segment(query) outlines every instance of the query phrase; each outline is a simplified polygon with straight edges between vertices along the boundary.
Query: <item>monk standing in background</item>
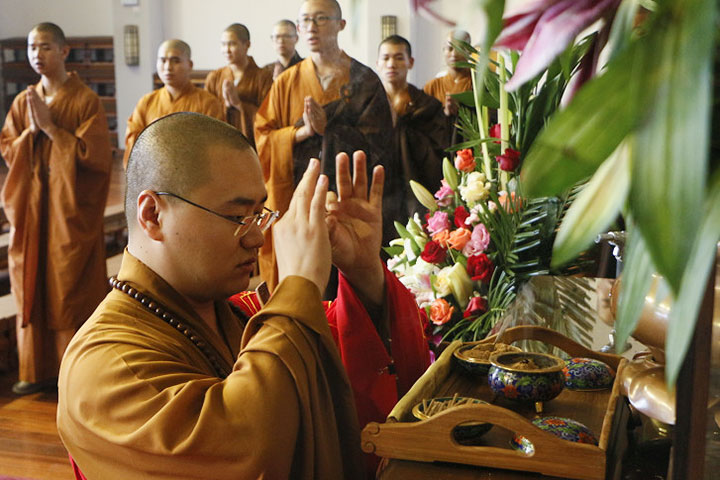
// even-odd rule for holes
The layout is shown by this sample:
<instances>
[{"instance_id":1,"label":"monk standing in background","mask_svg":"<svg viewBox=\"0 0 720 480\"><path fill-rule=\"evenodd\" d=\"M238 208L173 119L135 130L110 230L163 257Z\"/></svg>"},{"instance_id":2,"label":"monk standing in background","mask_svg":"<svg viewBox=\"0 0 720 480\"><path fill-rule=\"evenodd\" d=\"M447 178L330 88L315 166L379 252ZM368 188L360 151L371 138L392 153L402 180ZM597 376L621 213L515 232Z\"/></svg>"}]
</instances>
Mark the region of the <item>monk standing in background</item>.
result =
<instances>
[{"instance_id":1,"label":"monk standing in background","mask_svg":"<svg viewBox=\"0 0 720 480\"><path fill-rule=\"evenodd\" d=\"M226 66L209 73L205 81L205 89L220 100L225 105L227 121L241 131L250 141L254 147L253 121L258 108L266 96L272 83L272 75L269 71L259 68L252 57L247 54L250 45L250 33L244 25L236 23L226 28L221 37L221 48L227 62Z\"/></svg>"},{"instance_id":2,"label":"monk standing in background","mask_svg":"<svg viewBox=\"0 0 720 480\"><path fill-rule=\"evenodd\" d=\"M296 45L298 41L298 36L296 26L292 21L285 19L276 23L273 28L273 32L271 38L275 50L278 56L277 60L262 67L271 72L273 80L288 68L300 62L302 59L296 50Z\"/></svg>"},{"instance_id":3,"label":"monk standing in background","mask_svg":"<svg viewBox=\"0 0 720 480\"><path fill-rule=\"evenodd\" d=\"M449 130L443 112L443 104L407 82L407 75L414 63L410 42L398 35L392 35L381 41L378 52L377 69L388 97L393 112L394 130L394 150L399 163L398 175L388 180L397 184L394 188L402 192L404 204L404 216L409 217L424 210L408 185L411 180L417 181L432 192L439 187L442 177L442 160L445 155L444 149L448 147Z\"/></svg>"},{"instance_id":4,"label":"monk standing in background","mask_svg":"<svg viewBox=\"0 0 720 480\"><path fill-rule=\"evenodd\" d=\"M446 45L443 48L444 57L447 67L447 71L445 75L431 80L424 86L425 93L434 97L443 103L444 111L445 115L449 117L457 116L458 110L458 102L449 95L472 90L471 70L469 68L457 67L454 64L466 61L462 53L455 48L452 43L453 40L460 40L470 44L471 38L467 32L460 30L453 30L448 33Z\"/></svg>"},{"instance_id":5,"label":"monk standing in background","mask_svg":"<svg viewBox=\"0 0 720 480\"><path fill-rule=\"evenodd\" d=\"M127 123L123 164L126 168L131 149L136 138L143 129L155 120L171 113L186 111L204 114L222 120L226 119L225 110L221 102L214 96L192 84L191 75L193 65L190 46L182 40L173 39L164 41L159 48L156 67L158 75L165 86L144 96L140 99Z\"/></svg>"},{"instance_id":6,"label":"monk standing in background","mask_svg":"<svg viewBox=\"0 0 720 480\"><path fill-rule=\"evenodd\" d=\"M13 392L22 395L54 387L62 355L76 330L98 305L107 291L103 221L112 164L110 138L105 114L99 97L79 79L76 73L66 73L65 62L69 51L63 31L54 23L40 23L28 34L28 58L32 67L41 77L40 82L17 95L8 114L0 136L0 151L9 169L2 192L2 203L11 228L8 256L12 292L17 304L17 329L19 360L19 380L13 387Z\"/></svg>"},{"instance_id":7,"label":"monk standing in background","mask_svg":"<svg viewBox=\"0 0 720 480\"><path fill-rule=\"evenodd\" d=\"M310 158L320 157L322 171L330 177L330 184L334 186L334 157L338 152L361 150L366 151L368 170L377 165L385 165L388 178L392 177L392 153L388 147L392 141L392 118L386 95L379 78L371 69L348 56L338 45L338 35L346 26L339 4L334 0L305 0L299 10L298 28L310 51L310 56L281 74L274 82L270 92L258 111L255 121L255 137L268 193L268 206L283 213L287 210L292 193L306 168ZM277 283L277 272L270 231L261 250L260 263L260 274L272 289ZM385 207L383 213L384 242L395 236L390 207L397 204L392 189L385 189Z\"/></svg>"}]
</instances>

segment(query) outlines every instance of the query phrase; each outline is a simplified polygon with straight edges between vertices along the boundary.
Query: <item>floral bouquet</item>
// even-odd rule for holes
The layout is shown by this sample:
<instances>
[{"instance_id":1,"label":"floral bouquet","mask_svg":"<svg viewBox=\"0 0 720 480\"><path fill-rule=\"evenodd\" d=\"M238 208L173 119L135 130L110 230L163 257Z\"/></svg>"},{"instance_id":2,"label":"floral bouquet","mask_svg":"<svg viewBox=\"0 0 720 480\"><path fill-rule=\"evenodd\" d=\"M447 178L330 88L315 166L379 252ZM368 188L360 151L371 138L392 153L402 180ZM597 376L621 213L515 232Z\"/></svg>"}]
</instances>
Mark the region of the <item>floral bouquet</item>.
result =
<instances>
[{"instance_id":1,"label":"floral bouquet","mask_svg":"<svg viewBox=\"0 0 720 480\"><path fill-rule=\"evenodd\" d=\"M529 147L549 115L559 107L562 95L593 38L589 38L569 51L543 74L510 94L503 88L510 75L502 55L494 66L495 73L481 63L485 59L471 45L460 42L456 45L466 53L468 60L465 66L473 69L474 91L456 96L461 104L458 127L465 141L449 149L455 158L443 160L443 181L434 194L424 186L411 181L411 189L428 212L424 217L416 214L404 225L395 223L400 238L390 241L388 266L415 296L419 306L425 309L429 320L427 332L436 344L443 340L477 340L487 335L512 304L521 285L534 275L549 274L552 247L558 223L580 187L574 187L558 197L525 198L519 176L523 155L521 150ZM499 122L488 128L489 112L496 110ZM510 54L511 61L517 62L519 56ZM482 82L475 81L483 74Z\"/></svg>"}]
</instances>

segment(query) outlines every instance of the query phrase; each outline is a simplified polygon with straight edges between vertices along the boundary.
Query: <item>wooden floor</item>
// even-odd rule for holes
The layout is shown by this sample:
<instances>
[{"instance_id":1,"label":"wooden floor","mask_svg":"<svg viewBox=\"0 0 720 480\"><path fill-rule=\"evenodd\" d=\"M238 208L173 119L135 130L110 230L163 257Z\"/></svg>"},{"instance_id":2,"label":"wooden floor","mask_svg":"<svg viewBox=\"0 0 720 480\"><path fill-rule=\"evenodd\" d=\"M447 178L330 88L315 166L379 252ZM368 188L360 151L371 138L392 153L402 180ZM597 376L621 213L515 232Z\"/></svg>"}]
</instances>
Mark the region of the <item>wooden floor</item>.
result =
<instances>
[{"instance_id":1,"label":"wooden floor","mask_svg":"<svg viewBox=\"0 0 720 480\"><path fill-rule=\"evenodd\" d=\"M40 393L19 397L11 393L11 388L17 377L15 372L0 374L0 478L5 477L39 480L70 480L74 478L66 452L57 433L55 419L57 403L57 393Z\"/></svg>"}]
</instances>

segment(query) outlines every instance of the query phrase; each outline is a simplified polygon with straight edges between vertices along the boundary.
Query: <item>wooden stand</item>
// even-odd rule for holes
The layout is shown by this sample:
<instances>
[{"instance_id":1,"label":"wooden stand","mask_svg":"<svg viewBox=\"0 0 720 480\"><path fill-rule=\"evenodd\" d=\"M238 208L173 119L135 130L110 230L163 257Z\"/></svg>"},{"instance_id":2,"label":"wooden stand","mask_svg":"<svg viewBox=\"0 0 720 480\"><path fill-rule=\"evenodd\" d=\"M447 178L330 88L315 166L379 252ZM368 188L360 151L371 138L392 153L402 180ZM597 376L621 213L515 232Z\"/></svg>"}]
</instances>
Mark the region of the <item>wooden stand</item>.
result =
<instances>
[{"instance_id":1,"label":"wooden stand","mask_svg":"<svg viewBox=\"0 0 720 480\"><path fill-rule=\"evenodd\" d=\"M611 390L585 392L565 390L557 398L545 403L544 416L568 417L581 422L599 437L599 446L565 441L534 426L531 421L535 416L533 405L521 405L502 399L494 399L485 376L472 376L452 363L452 352L463 344L456 342L450 346L391 413L386 424L369 423L362 432L362 450L390 459L402 459L417 462L447 462L522 471L525 477L515 475L503 476L502 470L494 471L492 478L527 478L528 472L579 479L596 480L619 477L619 449L625 448L628 411L626 403L619 391L620 385L617 379ZM507 329L502 340L507 343L528 339L539 340L557 347L574 357L587 357L602 360L618 371L622 369L625 361L619 356L594 352L549 329L525 326ZM491 401L492 405L469 405L451 408L424 421L412 422L410 409L425 398L448 396L455 394ZM464 422L490 422L495 426L474 445L459 444L453 437L453 429ZM415 473L412 462L403 462L404 469L389 460L380 478L404 478ZM516 433L524 436L535 445L535 453L530 455L510 449L509 441ZM487 469L477 469L478 476L452 476L452 466L446 466L449 478L487 478ZM385 474L394 471L390 477Z\"/></svg>"}]
</instances>

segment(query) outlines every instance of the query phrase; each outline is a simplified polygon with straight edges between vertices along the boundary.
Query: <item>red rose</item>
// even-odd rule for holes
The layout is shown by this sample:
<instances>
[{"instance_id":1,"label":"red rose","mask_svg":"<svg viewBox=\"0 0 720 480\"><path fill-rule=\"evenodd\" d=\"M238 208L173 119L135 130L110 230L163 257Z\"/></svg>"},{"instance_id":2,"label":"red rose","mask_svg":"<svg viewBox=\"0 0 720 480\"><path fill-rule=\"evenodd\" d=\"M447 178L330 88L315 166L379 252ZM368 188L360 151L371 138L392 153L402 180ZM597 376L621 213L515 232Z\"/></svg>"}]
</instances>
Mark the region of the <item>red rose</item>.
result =
<instances>
[{"instance_id":1,"label":"red rose","mask_svg":"<svg viewBox=\"0 0 720 480\"><path fill-rule=\"evenodd\" d=\"M467 318L471 316L478 316L488 310L488 302L483 297L477 296L470 299L469 303L463 315L464 318Z\"/></svg>"},{"instance_id":2,"label":"red rose","mask_svg":"<svg viewBox=\"0 0 720 480\"><path fill-rule=\"evenodd\" d=\"M454 212L454 223L457 228L470 228L465 224L465 220L469 217L469 213L464 206L461 205L456 208Z\"/></svg>"},{"instance_id":3,"label":"red rose","mask_svg":"<svg viewBox=\"0 0 720 480\"><path fill-rule=\"evenodd\" d=\"M492 262L486 254L482 253L482 254L472 256L468 258L467 271L473 281L479 281L485 283L489 283L494 270L494 266Z\"/></svg>"},{"instance_id":4,"label":"red rose","mask_svg":"<svg viewBox=\"0 0 720 480\"><path fill-rule=\"evenodd\" d=\"M493 138L501 139L501 126L500 124L496 124L489 128L489 136ZM502 142L498 141L494 141L493 143L499 144Z\"/></svg>"},{"instance_id":5,"label":"red rose","mask_svg":"<svg viewBox=\"0 0 720 480\"><path fill-rule=\"evenodd\" d=\"M446 256L446 251L437 243L431 240L427 242L421 255L422 259L427 262L437 264L441 263L445 260Z\"/></svg>"},{"instance_id":6,"label":"red rose","mask_svg":"<svg viewBox=\"0 0 720 480\"><path fill-rule=\"evenodd\" d=\"M514 171L517 167L519 163L520 157L520 152L512 149L508 148L503 155L496 156L496 160L500 163L500 169L506 171Z\"/></svg>"}]
</instances>

